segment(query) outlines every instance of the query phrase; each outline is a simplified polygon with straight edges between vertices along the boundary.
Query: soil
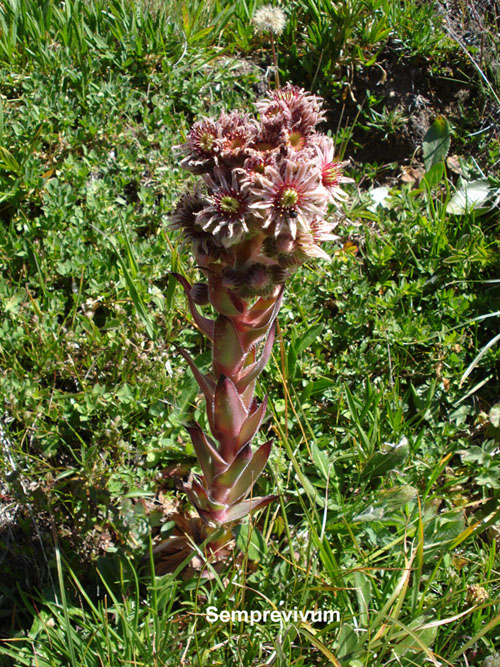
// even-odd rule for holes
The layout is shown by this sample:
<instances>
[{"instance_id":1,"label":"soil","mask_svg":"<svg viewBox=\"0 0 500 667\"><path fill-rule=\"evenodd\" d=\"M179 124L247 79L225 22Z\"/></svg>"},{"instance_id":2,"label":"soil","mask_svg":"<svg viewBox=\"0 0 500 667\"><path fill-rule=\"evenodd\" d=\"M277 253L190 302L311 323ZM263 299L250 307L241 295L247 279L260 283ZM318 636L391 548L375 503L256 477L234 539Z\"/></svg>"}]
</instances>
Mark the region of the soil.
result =
<instances>
[{"instance_id":1,"label":"soil","mask_svg":"<svg viewBox=\"0 0 500 667\"><path fill-rule=\"evenodd\" d=\"M488 114L482 95L471 83L471 79L475 78L472 66L465 62L459 62L442 67L435 73L432 69L430 61L419 59L402 59L388 48L382 53L377 66L363 69L355 73L352 84L344 95L344 102L332 101L329 121L333 127L342 112L344 126L352 126L361 106L360 122L356 123L348 150L349 155L357 162L396 163L400 165L409 164L418 151L426 132L437 116L444 115L452 125L458 127L461 134L478 122L478 118ZM367 90L380 101L372 109L388 119L384 127L377 127L368 116L368 109L365 100ZM394 119L392 126L390 118Z\"/></svg>"}]
</instances>

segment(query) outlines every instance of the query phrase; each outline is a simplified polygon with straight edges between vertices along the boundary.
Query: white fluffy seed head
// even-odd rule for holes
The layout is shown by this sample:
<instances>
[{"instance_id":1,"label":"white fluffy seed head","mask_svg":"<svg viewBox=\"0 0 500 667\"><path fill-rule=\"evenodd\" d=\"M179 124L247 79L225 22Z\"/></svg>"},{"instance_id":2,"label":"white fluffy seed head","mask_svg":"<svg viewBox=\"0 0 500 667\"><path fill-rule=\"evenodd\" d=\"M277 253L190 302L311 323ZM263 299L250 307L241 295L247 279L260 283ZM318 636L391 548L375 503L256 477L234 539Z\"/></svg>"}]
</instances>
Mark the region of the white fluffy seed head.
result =
<instances>
[{"instance_id":1,"label":"white fluffy seed head","mask_svg":"<svg viewBox=\"0 0 500 667\"><path fill-rule=\"evenodd\" d=\"M284 11L278 7L274 7L271 5L264 5L256 11L252 21L255 27L258 32L271 32L278 36L282 34L286 24L286 17Z\"/></svg>"}]
</instances>

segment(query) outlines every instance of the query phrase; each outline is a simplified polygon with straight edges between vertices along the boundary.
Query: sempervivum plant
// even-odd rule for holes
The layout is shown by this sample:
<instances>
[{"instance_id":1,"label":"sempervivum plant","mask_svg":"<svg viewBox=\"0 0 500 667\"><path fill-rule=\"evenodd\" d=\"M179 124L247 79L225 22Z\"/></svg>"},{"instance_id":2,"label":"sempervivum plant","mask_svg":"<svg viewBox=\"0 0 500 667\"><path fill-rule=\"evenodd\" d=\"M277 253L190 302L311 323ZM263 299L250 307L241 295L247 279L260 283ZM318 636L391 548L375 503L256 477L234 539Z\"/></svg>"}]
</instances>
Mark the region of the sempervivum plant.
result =
<instances>
[{"instance_id":1,"label":"sempervivum plant","mask_svg":"<svg viewBox=\"0 0 500 667\"><path fill-rule=\"evenodd\" d=\"M326 221L328 205L342 199L342 164L335 160L333 141L315 129L324 116L321 99L295 86L287 85L257 102L258 118L238 112L223 113L216 119L205 118L194 124L184 144L177 148L182 155L181 166L201 177L194 188L183 195L172 216L171 227L180 231L184 241L189 243L205 279L192 285L183 277L173 274L185 290L194 322L212 344L212 365L209 373L202 373L186 351L180 349L205 397L210 436L196 423L188 429L199 462L201 476L192 475L183 488L197 511L200 519L187 522L191 533L174 536L159 545L156 550L165 570L178 564L191 552L191 539L207 541L207 554L219 552L219 558L231 536L231 528L252 512L269 505L277 496L254 496L253 488L269 457L271 440L254 449L251 444L265 416L267 398L259 404L254 395L256 380L269 359L274 339L275 324L286 280L306 261L315 257L329 257L319 246L322 241L337 238L331 234L334 224ZM207 318L198 308L209 304L215 312L215 319Z\"/></svg>"}]
</instances>

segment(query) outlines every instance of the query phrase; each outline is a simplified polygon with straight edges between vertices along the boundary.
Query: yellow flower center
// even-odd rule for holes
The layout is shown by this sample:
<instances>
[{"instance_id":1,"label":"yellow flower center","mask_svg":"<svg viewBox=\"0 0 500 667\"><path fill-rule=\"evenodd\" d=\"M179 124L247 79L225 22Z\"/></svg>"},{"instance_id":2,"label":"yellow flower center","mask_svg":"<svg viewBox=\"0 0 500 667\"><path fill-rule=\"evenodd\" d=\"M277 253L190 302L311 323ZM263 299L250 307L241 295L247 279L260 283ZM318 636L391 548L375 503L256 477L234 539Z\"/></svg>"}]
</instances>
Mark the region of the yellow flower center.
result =
<instances>
[{"instance_id":1,"label":"yellow flower center","mask_svg":"<svg viewBox=\"0 0 500 667\"><path fill-rule=\"evenodd\" d=\"M233 150L243 147L245 142L244 141L241 137L237 136L235 136L230 140L229 144L229 148Z\"/></svg>"},{"instance_id":2,"label":"yellow flower center","mask_svg":"<svg viewBox=\"0 0 500 667\"><path fill-rule=\"evenodd\" d=\"M279 205L283 208L292 208L298 203L299 196L296 190L292 188L285 188L283 191L279 200Z\"/></svg>"},{"instance_id":3,"label":"yellow flower center","mask_svg":"<svg viewBox=\"0 0 500 667\"><path fill-rule=\"evenodd\" d=\"M337 163L333 162L328 164L323 168L322 175L322 179L323 185L332 187L338 184L339 174L340 176L340 170Z\"/></svg>"},{"instance_id":4,"label":"yellow flower center","mask_svg":"<svg viewBox=\"0 0 500 667\"><path fill-rule=\"evenodd\" d=\"M219 205L220 208L223 212L232 214L237 213L240 209L240 202L237 198L229 196L225 196L221 198Z\"/></svg>"},{"instance_id":5,"label":"yellow flower center","mask_svg":"<svg viewBox=\"0 0 500 667\"><path fill-rule=\"evenodd\" d=\"M306 141L303 134L298 131L290 133L288 138L288 142L291 148L297 152L303 149Z\"/></svg>"},{"instance_id":6,"label":"yellow flower center","mask_svg":"<svg viewBox=\"0 0 500 667\"><path fill-rule=\"evenodd\" d=\"M273 147L271 143L267 142L259 142L261 143L256 143L254 146L255 150L262 152L265 152L273 149Z\"/></svg>"},{"instance_id":7,"label":"yellow flower center","mask_svg":"<svg viewBox=\"0 0 500 667\"><path fill-rule=\"evenodd\" d=\"M211 133L207 132L206 132L202 134L201 135L199 139L199 144L202 150L209 152L212 148L214 143L214 137Z\"/></svg>"}]
</instances>

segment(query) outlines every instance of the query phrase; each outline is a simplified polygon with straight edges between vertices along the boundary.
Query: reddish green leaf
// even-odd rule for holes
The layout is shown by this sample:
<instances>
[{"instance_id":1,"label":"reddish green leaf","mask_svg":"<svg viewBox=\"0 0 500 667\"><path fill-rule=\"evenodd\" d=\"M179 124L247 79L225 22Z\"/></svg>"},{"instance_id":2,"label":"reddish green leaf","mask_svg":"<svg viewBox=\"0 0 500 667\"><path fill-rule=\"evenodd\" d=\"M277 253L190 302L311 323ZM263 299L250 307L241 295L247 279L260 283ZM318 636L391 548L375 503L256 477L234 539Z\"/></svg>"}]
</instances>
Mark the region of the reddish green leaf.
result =
<instances>
[{"instance_id":1,"label":"reddish green leaf","mask_svg":"<svg viewBox=\"0 0 500 667\"><path fill-rule=\"evenodd\" d=\"M237 442L237 446L240 447L251 441L258 429L259 429L266 411L267 405L267 396L265 396L263 401L261 404L245 421L238 436Z\"/></svg>"},{"instance_id":2,"label":"reddish green leaf","mask_svg":"<svg viewBox=\"0 0 500 667\"><path fill-rule=\"evenodd\" d=\"M244 301L225 288L222 284L222 281L218 275L212 274L209 277L209 296L210 302L218 313L228 316L239 316L245 311L246 305Z\"/></svg>"},{"instance_id":3,"label":"reddish green leaf","mask_svg":"<svg viewBox=\"0 0 500 667\"><path fill-rule=\"evenodd\" d=\"M247 410L249 410L253 400L255 388L256 381L254 378L247 387L241 392L240 396L243 403Z\"/></svg>"},{"instance_id":4,"label":"reddish green leaf","mask_svg":"<svg viewBox=\"0 0 500 667\"><path fill-rule=\"evenodd\" d=\"M212 434L219 440L223 439L235 442L243 424L247 417L248 413L239 395L233 382L228 378L221 374L215 390L213 406L213 413L211 421ZM221 452L224 458L229 458L223 450Z\"/></svg>"},{"instance_id":5,"label":"reddish green leaf","mask_svg":"<svg viewBox=\"0 0 500 667\"><path fill-rule=\"evenodd\" d=\"M223 315L219 315L215 322L214 333L213 356L213 368L215 376L222 374L233 378L238 374L245 359L245 356L240 344L239 339L234 326L230 319Z\"/></svg>"},{"instance_id":6,"label":"reddish green leaf","mask_svg":"<svg viewBox=\"0 0 500 667\"><path fill-rule=\"evenodd\" d=\"M193 426L187 428L189 433L199 462L206 480L210 485L217 469L226 469L227 463L218 453L215 444L204 432L196 422Z\"/></svg>"},{"instance_id":7,"label":"reddish green leaf","mask_svg":"<svg viewBox=\"0 0 500 667\"><path fill-rule=\"evenodd\" d=\"M204 521L210 524L226 524L238 521L245 516L259 509L263 508L278 498L277 494L269 496L253 498L238 503L227 509L212 512L203 510L198 510L201 517Z\"/></svg>"},{"instance_id":8,"label":"reddish green leaf","mask_svg":"<svg viewBox=\"0 0 500 667\"><path fill-rule=\"evenodd\" d=\"M265 497L258 497L245 500L229 508L225 513L225 519L224 523L227 523L238 520L250 513L263 508L278 498L277 494Z\"/></svg>"},{"instance_id":9,"label":"reddish green leaf","mask_svg":"<svg viewBox=\"0 0 500 667\"><path fill-rule=\"evenodd\" d=\"M250 445L247 445L242 448L233 462L225 471L215 477L214 482L214 487L220 486L226 489L231 488L242 472L247 467L248 463L252 458L252 454ZM213 495L217 495L215 491Z\"/></svg>"},{"instance_id":10,"label":"reddish green leaf","mask_svg":"<svg viewBox=\"0 0 500 667\"><path fill-rule=\"evenodd\" d=\"M265 467L271 450L272 441L270 440L263 444L253 455L251 460L231 489L227 499L230 504L247 495L250 491Z\"/></svg>"},{"instance_id":11,"label":"reddish green leaf","mask_svg":"<svg viewBox=\"0 0 500 667\"><path fill-rule=\"evenodd\" d=\"M283 294L283 286L277 299L269 299L261 298L248 310L243 319L244 324L249 328L260 327L267 326L273 320L280 308Z\"/></svg>"},{"instance_id":12,"label":"reddish green leaf","mask_svg":"<svg viewBox=\"0 0 500 667\"><path fill-rule=\"evenodd\" d=\"M274 322L269 331L268 337L259 360L250 366L248 371L236 382L236 387L240 393L245 389L249 382L258 377L266 365L270 357L275 337L275 332L276 326Z\"/></svg>"},{"instance_id":13,"label":"reddish green leaf","mask_svg":"<svg viewBox=\"0 0 500 667\"><path fill-rule=\"evenodd\" d=\"M224 503L216 502L210 498L207 491L197 480L193 480L190 486L185 484L183 488L192 504L198 509L213 511L218 511L223 510L226 506Z\"/></svg>"},{"instance_id":14,"label":"reddish green leaf","mask_svg":"<svg viewBox=\"0 0 500 667\"><path fill-rule=\"evenodd\" d=\"M269 328L275 320L281 305L283 291L282 287L279 297L263 310L258 309L254 312L252 318L252 312L259 303L259 301L250 309L249 314L246 314L244 320L245 332L242 338L242 346L244 350L248 350L260 340L267 332ZM265 299L264 303L268 302Z\"/></svg>"}]
</instances>

